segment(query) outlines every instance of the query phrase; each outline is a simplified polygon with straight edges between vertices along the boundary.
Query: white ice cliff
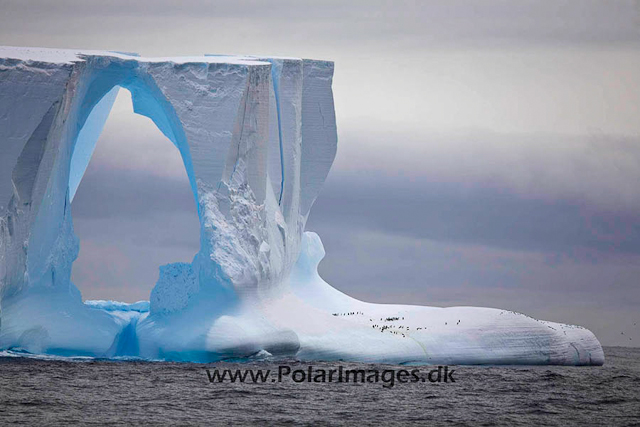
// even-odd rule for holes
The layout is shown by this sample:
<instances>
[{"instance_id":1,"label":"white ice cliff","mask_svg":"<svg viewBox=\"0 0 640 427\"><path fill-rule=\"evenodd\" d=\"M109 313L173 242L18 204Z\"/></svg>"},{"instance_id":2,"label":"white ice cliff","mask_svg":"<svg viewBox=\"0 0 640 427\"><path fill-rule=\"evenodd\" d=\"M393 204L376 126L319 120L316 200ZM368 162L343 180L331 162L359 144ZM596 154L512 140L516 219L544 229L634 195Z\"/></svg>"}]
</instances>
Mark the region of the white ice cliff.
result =
<instances>
[{"instance_id":1,"label":"white ice cliff","mask_svg":"<svg viewBox=\"0 0 640 427\"><path fill-rule=\"evenodd\" d=\"M208 361L268 354L310 360L340 360L410 363L599 365L605 358L596 336L584 328L541 321L510 311L468 307L439 308L365 303L346 296L320 279L316 267L325 254L318 235L305 231L305 221L335 158L337 139L332 90L333 62L290 58L209 56L166 58L149 58L110 52L0 47L0 348L59 355L107 357L132 356L153 359ZM191 264L179 263L163 266L148 303L83 302L79 291L70 281L71 268L80 248L73 231L70 205L120 86L131 91L135 112L149 117L180 151L198 209L200 224L200 249Z\"/></svg>"}]
</instances>

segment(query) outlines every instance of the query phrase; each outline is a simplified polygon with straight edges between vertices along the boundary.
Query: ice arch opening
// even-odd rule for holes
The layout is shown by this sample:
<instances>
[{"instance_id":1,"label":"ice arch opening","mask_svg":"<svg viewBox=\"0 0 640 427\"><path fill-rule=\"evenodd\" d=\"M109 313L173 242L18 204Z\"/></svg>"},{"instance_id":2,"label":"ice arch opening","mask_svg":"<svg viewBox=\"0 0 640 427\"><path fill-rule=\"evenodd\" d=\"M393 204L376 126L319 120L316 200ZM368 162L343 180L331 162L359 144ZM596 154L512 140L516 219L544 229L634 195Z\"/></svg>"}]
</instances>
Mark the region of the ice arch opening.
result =
<instances>
[{"instance_id":1,"label":"ice arch opening","mask_svg":"<svg viewBox=\"0 0 640 427\"><path fill-rule=\"evenodd\" d=\"M69 185L74 231L81 245L78 257L73 264L71 280L80 290L84 300L112 300L129 302L148 300L158 277L158 266L177 262L190 263L199 248L199 223L196 208L182 159L175 146L164 136L149 118L133 113L131 92L116 86L94 107L79 135L71 161ZM90 136L100 134L94 150Z\"/></svg>"},{"instance_id":2,"label":"ice arch opening","mask_svg":"<svg viewBox=\"0 0 640 427\"><path fill-rule=\"evenodd\" d=\"M101 130L114 102L119 86L131 91L134 112L150 118L160 130L179 150L196 204L198 197L189 148L180 122L173 108L150 77L131 64L115 62L93 75L91 80L75 89L82 94L79 101L71 107L69 125L65 127L62 141L69 149L61 149L56 160L63 163L65 167L55 166L29 238L29 247L37 249L27 253L27 276L31 286L57 287L70 285L71 266L78 253L78 242L73 230L71 215L71 202L89 162ZM71 283L72 291L77 291Z\"/></svg>"}]
</instances>

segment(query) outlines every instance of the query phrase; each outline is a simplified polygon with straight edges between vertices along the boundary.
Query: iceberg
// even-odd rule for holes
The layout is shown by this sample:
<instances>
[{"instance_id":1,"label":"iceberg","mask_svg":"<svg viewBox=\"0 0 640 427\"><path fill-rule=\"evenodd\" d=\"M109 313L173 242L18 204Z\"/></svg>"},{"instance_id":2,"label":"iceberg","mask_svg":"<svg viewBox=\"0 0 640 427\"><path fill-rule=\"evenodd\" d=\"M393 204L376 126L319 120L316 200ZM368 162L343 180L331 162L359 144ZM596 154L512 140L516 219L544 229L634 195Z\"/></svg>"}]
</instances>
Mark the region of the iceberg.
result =
<instances>
[{"instance_id":1,"label":"iceberg","mask_svg":"<svg viewBox=\"0 0 640 427\"><path fill-rule=\"evenodd\" d=\"M61 356L124 357L204 362L266 355L312 360L339 360L394 363L602 365L605 357L596 336L582 327L546 322L506 310L469 307L442 308L361 302L342 293L323 281L316 270L325 253L318 234L305 231L306 219L336 156L337 136L332 90L333 62L279 57L202 55L195 57L151 58L116 52L0 47L0 320L0 349ZM85 301L69 277L80 247L73 230L70 205L119 88L130 90L135 112L150 118L181 154L200 220L200 249L191 262L160 266L159 278L147 302Z\"/></svg>"}]
</instances>

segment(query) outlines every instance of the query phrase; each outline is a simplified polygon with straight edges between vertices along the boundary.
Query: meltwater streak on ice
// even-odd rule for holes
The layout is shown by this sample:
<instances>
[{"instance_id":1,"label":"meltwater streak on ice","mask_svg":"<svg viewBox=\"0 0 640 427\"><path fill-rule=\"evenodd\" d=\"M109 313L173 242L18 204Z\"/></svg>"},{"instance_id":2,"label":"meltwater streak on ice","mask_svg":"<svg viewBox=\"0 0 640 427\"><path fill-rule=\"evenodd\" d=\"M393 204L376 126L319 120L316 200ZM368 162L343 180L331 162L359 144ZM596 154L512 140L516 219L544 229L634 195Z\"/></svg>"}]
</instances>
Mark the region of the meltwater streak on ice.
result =
<instances>
[{"instance_id":1,"label":"meltwater streak on ice","mask_svg":"<svg viewBox=\"0 0 640 427\"><path fill-rule=\"evenodd\" d=\"M336 155L337 137L332 90L333 62L302 59L224 56L148 58L110 52L0 47L0 309L0 348L62 356L122 357L205 362L264 354L308 360L342 360L391 363L526 364L602 365L603 350L594 335L584 328L541 321L506 310L470 307L441 308L364 303L339 292L321 279L316 269L325 252L318 235L305 231L305 222ZM73 230L70 203L90 157L118 86L130 90L135 112L149 117L180 151L198 209L201 247L192 262L164 265L148 303L127 304L100 302L83 303L79 290L70 282L71 267L80 247Z\"/></svg>"}]
</instances>

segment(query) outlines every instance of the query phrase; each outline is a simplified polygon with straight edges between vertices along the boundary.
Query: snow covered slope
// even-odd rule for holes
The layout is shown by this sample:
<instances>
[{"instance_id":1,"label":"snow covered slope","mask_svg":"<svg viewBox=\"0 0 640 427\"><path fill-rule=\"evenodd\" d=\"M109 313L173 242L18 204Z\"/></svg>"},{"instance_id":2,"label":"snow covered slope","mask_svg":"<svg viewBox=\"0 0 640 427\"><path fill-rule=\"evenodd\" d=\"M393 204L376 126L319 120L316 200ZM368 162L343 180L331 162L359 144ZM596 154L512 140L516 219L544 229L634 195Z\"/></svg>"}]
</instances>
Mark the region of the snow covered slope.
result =
<instances>
[{"instance_id":1,"label":"snow covered slope","mask_svg":"<svg viewBox=\"0 0 640 427\"><path fill-rule=\"evenodd\" d=\"M325 254L318 236L304 231L306 219L335 158L337 141L332 89L333 63L295 58L209 56L168 58L146 58L123 53L0 47L0 310L0 349L17 348L36 353L109 357L136 356L152 359L207 361L263 354L310 359L334 359L426 363L504 363L603 364L604 356L598 340L584 328L539 321L508 311L468 307L440 308L369 304L352 299L329 286L317 275L317 264ZM200 249L190 264L180 263L163 266L148 304L129 305L112 302L83 302L79 291L70 281L71 266L80 248L73 231L70 205L118 90L122 87L131 91L135 112L149 117L180 151L198 209L200 224Z\"/></svg>"}]
</instances>

